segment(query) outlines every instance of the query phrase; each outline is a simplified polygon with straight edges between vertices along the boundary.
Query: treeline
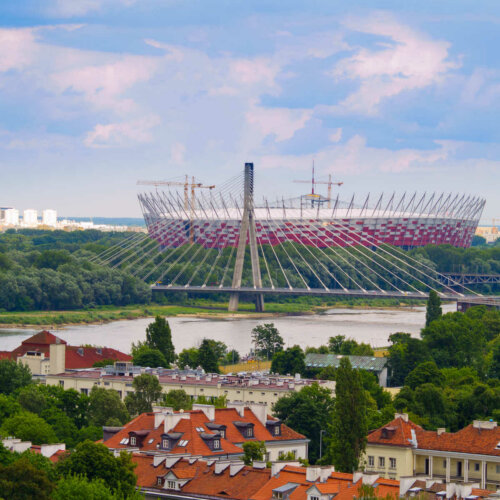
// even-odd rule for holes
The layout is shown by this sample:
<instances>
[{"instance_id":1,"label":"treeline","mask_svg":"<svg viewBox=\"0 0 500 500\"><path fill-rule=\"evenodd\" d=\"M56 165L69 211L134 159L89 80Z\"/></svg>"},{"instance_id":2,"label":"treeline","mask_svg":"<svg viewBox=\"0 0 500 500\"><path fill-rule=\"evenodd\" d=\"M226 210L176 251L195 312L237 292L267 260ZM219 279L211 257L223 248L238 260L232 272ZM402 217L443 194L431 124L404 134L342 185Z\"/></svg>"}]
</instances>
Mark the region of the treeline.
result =
<instances>
[{"instance_id":1,"label":"treeline","mask_svg":"<svg viewBox=\"0 0 500 500\"><path fill-rule=\"evenodd\" d=\"M123 305L148 303L151 299L150 289L144 282L123 271L90 263L89 257L118 241L123 237L96 231L86 231L66 233L62 231L33 231L26 230L27 234L8 231L0 236L0 310L12 311L78 309L106 305Z\"/></svg>"}]
</instances>

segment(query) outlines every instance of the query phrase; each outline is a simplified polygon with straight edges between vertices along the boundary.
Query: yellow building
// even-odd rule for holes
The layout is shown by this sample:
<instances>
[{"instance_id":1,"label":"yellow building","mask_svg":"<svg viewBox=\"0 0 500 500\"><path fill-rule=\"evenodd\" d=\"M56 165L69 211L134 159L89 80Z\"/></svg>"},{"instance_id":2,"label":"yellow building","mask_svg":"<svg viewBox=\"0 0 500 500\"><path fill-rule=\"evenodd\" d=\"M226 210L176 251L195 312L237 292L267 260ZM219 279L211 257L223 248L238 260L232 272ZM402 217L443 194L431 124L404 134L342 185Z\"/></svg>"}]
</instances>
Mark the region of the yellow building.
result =
<instances>
[{"instance_id":1,"label":"yellow building","mask_svg":"<svg viewBox=\"0 0 500 500\"><path fill-rule=\"evenodd\" d=\"M368 439L365 456L363 460L365 472L378 472L381 476L399 480L409 476L420 476L432 479L440 478L447 483L453 482L476 483L481 487L496 490L500 488L500 429L494 421L477 421L455 433L449 433L444 429L428 431L410 421L407 414L396 414L394 420L385 426L370 433Z\"/></svg>"},{"instance_id":2,"label":"yellow building","mask_svg":"<svg viewBox=\"0 0 500 500\"><path fill-rule=\"evenodd\" d=\"M228 401L239 401L251 403L266 403L269 408L281 397L291 392L298 391L305 386L317 382L322 386L334 391L335 387L335 381L322 381L298 378L288 378L281 376L267 376L207 374L200 371L167 370L163 369L146 370L128 363L120 363L116 362L112 370L96 369L51 374L45 375L46 385L58 385L67 389L75 389L79 392L89 394L93 386L116 390L123 400L128 394L133 392L132 382L134 376L146 371L157 376L164 392L176 389L183 389L193 400L204 395L209 401L224 395Z\"/></svg>"}]
</instances>

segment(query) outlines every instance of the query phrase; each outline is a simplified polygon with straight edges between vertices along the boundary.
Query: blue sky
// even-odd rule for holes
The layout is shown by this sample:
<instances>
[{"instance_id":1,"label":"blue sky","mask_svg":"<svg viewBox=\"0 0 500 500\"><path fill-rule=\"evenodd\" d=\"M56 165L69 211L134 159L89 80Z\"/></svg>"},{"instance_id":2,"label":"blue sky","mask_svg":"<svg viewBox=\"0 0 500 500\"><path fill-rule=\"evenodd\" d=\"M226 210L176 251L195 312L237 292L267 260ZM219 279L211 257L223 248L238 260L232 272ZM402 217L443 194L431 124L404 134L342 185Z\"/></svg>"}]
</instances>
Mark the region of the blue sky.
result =
<instances>
[{"instance_id":1,"label":"blue sky","mask_svg":"<svg viewBox=\"0 0 500 500\"><path fill-rule=\"evenodd\" d=\"M295 179L308 179L313 158L320 178L331 174L345 184L338 189L345 200L371 192L440 191L479 194L487 199L483 222L500 216L500 73L498 51L500 44L500 4L496 1L371 1L143 0L21 0L0 3L0 205L39 209L50 207L67 216L139 216L137 179L171 179L187 173L214 185L238 173L246 160L255 162L258 194L277 197L299 194L305 186L291 182Z\"/></svg>"}]
</instances>

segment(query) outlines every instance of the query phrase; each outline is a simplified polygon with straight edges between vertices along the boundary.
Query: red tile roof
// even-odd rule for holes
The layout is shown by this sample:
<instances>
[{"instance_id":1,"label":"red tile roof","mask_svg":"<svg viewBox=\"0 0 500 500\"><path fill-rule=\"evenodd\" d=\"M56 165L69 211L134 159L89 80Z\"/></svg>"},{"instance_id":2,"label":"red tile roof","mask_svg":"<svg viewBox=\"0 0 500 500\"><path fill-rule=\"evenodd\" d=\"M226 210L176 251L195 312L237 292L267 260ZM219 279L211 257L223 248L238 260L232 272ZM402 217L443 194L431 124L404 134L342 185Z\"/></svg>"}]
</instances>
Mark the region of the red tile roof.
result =
<instances>
[{"instance_id":1,"label":"red tile roof","mask_svg":"<svg viewBox=\"0 0 500 500\"><path fill-rule=\"evenodd\" d=\"M132 457L132 461L138 465L134 471L138 478L137 485L143 488L156 488L165 491L163 487L157 485L157 478L165 476L170 470L178 479L188 479L187 483L181 489L182 493L200 494L204 497L227 498L240 500L247 500L256 491L270 479L270 469L257 469L245 466L236 474L231 477L229 465L223 472L216 474L214 465L208 465L207 461L197 460L191 465L188 459L181 459L169 469L163 461L158 467L153 467L153 456L135 453Z\"/></svg>"},{"instance_id":2,"label":"red tile roof","mask_svg":"<svg viewBox=\"0 0 500 500\"><path fill-rule=\"evenodd\" d=\"M279 441L295 439L302 440L307 438L281 423L282 436L273 436L249 408L245 408L243 417L233 408L215 409L215 419L211 422L202 410L193 410L182 414L190 417L180 419L173 429L167 429L167 432L181 433L182 435L177 441L175 447L169 450L161 450L166 453L171 454L181 453L202 456L214 456L232 454L242 454L242 449L236 445L248 441L256 440L261 441ZM161 444L161 437L165 432L163 421L157 428L154 427L155 413L144 413L134 419L104 443L109 449L126 449L132 447L128 444L120 444L123 440L129 438L129 432L147 431L140 446L142 452L157 451ZM200 434L214 434L215 431L207 427L208 422L226 426L225 433L225 438L220 438L220 450L211 450L206 441ZM254 423L254 438L245 438L233 423L238 422ZM188 441L185 447L179 445L184 441ZM277 420L272 417L267 417L272 420Z\"/></svg>"},{"instance_id":3,"label":"red tile roof","mask_svg":"<svg viewBox=\"0 0 500 500\"><path fill-rule=\"evenodd\" d=\"M397 446L411 446L411 429L415 433L418 449L423 449L465 453L500 456L500 428L490 423L486 424L494 428L477 428L472 424L454 433L443 432L439 434L435 431L427 431L410 421L406 422L403 418L398 417L385 426L372 432L368 436L368 444L390 445Z\"/></svg>"},{"instance_id":4,"label":"red tile roof","mask_svg":"<svg viewBox=\"0 0 500 500\"><path fill-rule=\"evenodd\" d=\"M65 355L66 369L79 369L92 367L95 362L107 359L112 359L116 361L131 361L132 357L115 349L106 347L90 347L70 346L63 340L49 332L44 330L23 341L22 344L11 352L8 357L15 360L30 351L36 351L44 353L47 358L50 353L50 344L62 344L66 345L66 353ZM1 355L0 353L0 359L3 359Z\"/></svg>"}]
</instances>

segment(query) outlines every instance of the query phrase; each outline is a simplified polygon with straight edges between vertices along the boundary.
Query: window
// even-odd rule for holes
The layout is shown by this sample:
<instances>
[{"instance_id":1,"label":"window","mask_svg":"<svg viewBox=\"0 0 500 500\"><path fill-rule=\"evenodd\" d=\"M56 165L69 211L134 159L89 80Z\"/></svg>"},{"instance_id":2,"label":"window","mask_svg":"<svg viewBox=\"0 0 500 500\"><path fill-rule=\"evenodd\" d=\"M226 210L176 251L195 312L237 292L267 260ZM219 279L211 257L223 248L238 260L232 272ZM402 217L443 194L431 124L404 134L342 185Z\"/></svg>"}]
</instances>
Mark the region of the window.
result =
<instances>
[{"instance_id":1,"label":"window","mask_svg":"<svg viewBox=\"0 0 500 500\"><path fill-rule=\"evenodd\" d=\"M171 489L176 489L176 483L175 481L171 481L169 480L167 484L168 488Z\"/></svg>"},{"instance_id":2,"label":"window","mask_svg":"<svg viewBox=\"0 0 500 500\"><path fill-rule=\"evenodd\" d=\"M219 449L220 447L220 440L218 439L214 439L213 442L213 448L215 449Z\"/></svg>"},{"instance_id":3,"label":"window","mask_svg":"<svg viewBox=\"0 0 500 500\"><path fill-rule=\"evenodd\" d=\"M500 465L496 465L496 473L499 474L500 474Z\"/></svg>"},{"instance_id":4,"label":"window","mask_svg":"<svg viewBox=\"0 0 500 500\"><path fill-rule=\"evenodd\" d=\"M245 431L245 436L248 437L253 437L253 429L252 427L248 427Z\"/></svg>"},{"instance_id":5,"label":"window","mask_svg":"<svg viewBox=\"0 0 500 500\"><path fill-rule=\"evenodd\" d=\"M310 495L309 500L319 500L319 497L315 496L311 496Z\"/></svg>"},{"instance_id":6,"label":"window","mask_svg":"<svg viewBox=\"0 0 500 500\"><path fill-rule=\"evenodd\" d=\"M131 436L130 439L130 444L131 446L135 446L136 444L136 438L135 436Z\"/></svg>"},{"instance_id":7,"label":"window","mask_svg":"<svg viewBox=\"0 0 500 500\"><path fill-rule=\"evenodd\" d=\"M291 450L291 452L293 456L293 458L296 458L297 456L297 450L295 449L293 450Z\"/></svg>"},{"instance_id":8,"label":"window","mask_svg":"<svg viewBox=\"0 0 500 500\"><path fill-rule=\"evenodd\" d=\"M222 429L219 431L222 438L225 439L225 429Z\"/></svg>"},{"instance_id":9,"label":"window","mask_svg":"<svg viewBox=\"0 0 500 500\"><path fill-rule=\"evenodd\" d=\"M479 471L480 469L480 463L476 462L474 465L474 469L475 471Z\"/></svg>"},{"instance_id":10,"label":"window","mask_svg":"<svg viewBox=\"0 0 500 500\"><path fill-rule=\"evenodd\" d=\"M385 457L379 457L379 467L385 467Z\"/></svg>"},{"instance_id":11,"label":"window","mask_svg":"<svg viewBox=\"0 0 500 500\"><path fill-rule=\"evenodd\" d=\"M110 384L110 382L104 382L105 387L106 386L109 386Z\"/></svg>"},{"instance_id":12,"label":"window","mask_svg":"<svg viewBox=\"0 0 500 500\"><path fill-rule=\"evenodd\" d=\"M163 478L159 477L157 479L157 485L161 486L162 484L162 479Z\"/></svg>"},{"instance_id":13,"label":"window","mask_svg":"<svg viewBox=\"0 0 500 500\"><path fill-rule=\"evenodd\" d=\"M276 436L279 436L280 434L280 428L277 424L275 427L274 425L274 430L273 434Z\"/></svg>"},{"instance_id":14,"label":"window","mask_svg":"<svg viewBox=\"0 0 500 500\"><path fill-rule=\"evenodd\" d=\"M60 387L64 387L64 380L59 380L59 385Z\"/></svg>"},{"instance_id":15,"label":"window","mask_svg":"<svg viewBox=\"0 0 500 500\"><path fill-rule=\"evenodd\" d=\"M169 449L169 440L167 439L162 439L162 448L165 449Z\"/></svg>"},{"instance_id":16,"label":"window","mask_svg":"<svg viewBox=\"0 0 500 500\"><path fill-rule=\"evenodd\" d=\"M390 462L390 467L391 469L395 469L396 467L396 458L389 458Z\"/></svg>"},{"instance_id":17,"label":"window","mask_svg":"<svg viewBox=\"0 0 500 500\"><path fill-rule=\"evenodd\" d=\"M445 460L443 460L443 469L446 469L447 461Z\"/></svg>"},{"instance_id":18,"label":"window","mask_svg":"<svg viewBox=\"0 0 500 500\"><path fill-rule=\"evenodd\" d=\"M368 465L369 467L373 467L375 462L374 460L374 456L368 456Z\"/></svg>"},{"instance_id":19,"label":"window","mask_svg":"<svg viewBox=\"0 0 500 500\"><path fill-rule=\"evenodd\" d=\"M84 388L83 388L80 390L82 394L87 395L88 395L88 389Z\"/></svg>"}]
</instances>

